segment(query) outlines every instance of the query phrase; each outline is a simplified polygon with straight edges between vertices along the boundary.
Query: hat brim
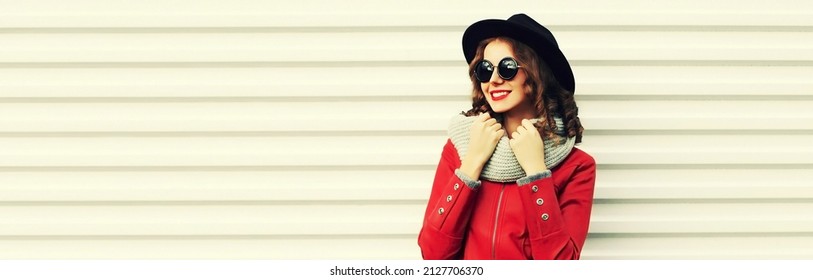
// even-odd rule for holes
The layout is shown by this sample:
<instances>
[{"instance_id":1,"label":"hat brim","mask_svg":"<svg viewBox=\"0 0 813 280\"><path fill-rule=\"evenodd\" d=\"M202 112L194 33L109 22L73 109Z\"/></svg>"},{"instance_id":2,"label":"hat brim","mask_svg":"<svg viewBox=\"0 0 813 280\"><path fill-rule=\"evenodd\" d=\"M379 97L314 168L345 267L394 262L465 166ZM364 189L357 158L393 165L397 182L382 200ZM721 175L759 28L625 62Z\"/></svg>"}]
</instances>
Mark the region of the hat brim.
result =
<instances>
[{"instance_id":1,"label":"hat brim","mask_svg":"<svg viewBox=\"0 0 813 280\"><path fill-rule=\"evenodd\" d=\"M527 45L534 50L539 57L547 64L562 87L568 90L572 93L575 91L575 79L571 68L567 59L555 43L551 42L536 32L521 25L504 20L494 19L490 19L477 22L468 27L464 33L462 42L464 54L467 63L471 63L475 56L478 44L483 40L488 38L505 36L521 42Z\"/></svg>"}]
</instances>

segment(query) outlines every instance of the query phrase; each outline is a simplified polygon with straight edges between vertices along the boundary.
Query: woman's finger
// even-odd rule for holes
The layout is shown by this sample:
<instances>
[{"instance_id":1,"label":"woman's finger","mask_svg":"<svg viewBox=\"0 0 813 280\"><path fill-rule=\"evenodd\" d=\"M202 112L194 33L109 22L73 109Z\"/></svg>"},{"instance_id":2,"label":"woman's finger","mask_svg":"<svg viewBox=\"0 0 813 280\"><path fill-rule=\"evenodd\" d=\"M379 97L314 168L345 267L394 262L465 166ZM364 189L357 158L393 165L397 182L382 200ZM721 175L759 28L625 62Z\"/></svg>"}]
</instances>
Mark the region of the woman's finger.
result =
<instances>
[{"instance_id":1,"label":"woman's finger","mask_svg":"<svg viewBox=\"0 0 813 280\"><path fill-rule=\"evenodd\" d=\"M502 125L499 123L495 123L493 124L488 127L492 130L496 131L502 129Z\"/></svg>"},{"instance_id":2,"label":"woman's finger","mask_svg":"<svg viewBox=\"0 0 813 280\"><path fill-rule=\"evenodd\" d=\"M477 116L477 119L481 121L481 122L486 120L492 117L490 115L488 112L485 112Z\"/></svg>"},{"instance_id":3,"label":"woman's finger","mask_svg":"<svg viewBox=\"0 0 813 280\"><path fill-rule=\"evenodd\" d=\"M537 131L536 127L534 125L530 120L526 119L525 118L522 122L522 126L528 131Z\"/></svg>"},{"instance_id":4,"label":"woman's finger","mask_svg":"<svg viewBox=\"0 0 813 280\"><path fill-rule=\"evenodd\" d=\"M517 133L522 134L526 133L527 129L522 125L521 125L519 126L518 126L515 132L519 132Z\"/></svg>"}]
</instances>

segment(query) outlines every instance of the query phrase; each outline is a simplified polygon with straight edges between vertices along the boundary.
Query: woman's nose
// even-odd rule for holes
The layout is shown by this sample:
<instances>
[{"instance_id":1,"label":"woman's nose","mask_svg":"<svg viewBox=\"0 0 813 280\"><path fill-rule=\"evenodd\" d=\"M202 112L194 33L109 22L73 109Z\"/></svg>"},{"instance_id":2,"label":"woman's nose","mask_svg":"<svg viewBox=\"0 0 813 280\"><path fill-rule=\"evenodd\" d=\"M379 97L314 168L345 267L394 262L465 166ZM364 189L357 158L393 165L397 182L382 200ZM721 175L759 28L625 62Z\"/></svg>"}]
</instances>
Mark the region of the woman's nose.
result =
<instances>
[{"instance_id":1,"label":"woman's nose","mask_svg":"<svg viewBox=\"0 0 813 280\"><path fill-rule=\"evenodd\" d=\"M489 82L495 84L500 84L504 82L504 81L500 76L497 70L495 69L492 74L490 79Z\"/></svg>"}]
</instances>

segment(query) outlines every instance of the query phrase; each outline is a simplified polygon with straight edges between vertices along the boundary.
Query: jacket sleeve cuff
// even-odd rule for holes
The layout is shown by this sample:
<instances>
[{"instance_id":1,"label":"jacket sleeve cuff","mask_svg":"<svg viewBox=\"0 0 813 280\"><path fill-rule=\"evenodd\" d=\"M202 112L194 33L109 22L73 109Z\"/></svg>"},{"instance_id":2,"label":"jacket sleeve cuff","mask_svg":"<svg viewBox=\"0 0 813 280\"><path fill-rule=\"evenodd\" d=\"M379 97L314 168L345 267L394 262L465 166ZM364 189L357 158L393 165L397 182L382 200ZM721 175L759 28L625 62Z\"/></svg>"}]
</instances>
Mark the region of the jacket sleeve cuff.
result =
<instances>
[{"instance_id":1,"label":"jacket sleeve cuff","mask_svg":"<svg viewBox=\"0 0 813 280\"><path fill-rule=\"evenodd\" d=\"M552 174L550 170L545 170L545 171L534 174L529 175L524 177L517 180L517 184L520 186L526 185L534 181L546 178L551 177Z\"/></svg>"},{"instance_id":2,"label":"jacket sleeve cuff","mask_svg":"<svg viewBox=\"0 0 813 280\"><path fill-rule=\"evenodd\" d=\"M467 185L470 189L474 190L480 187L481 185L481 181L472 179L457 168L454 172L457 177Z\"/></svg>"}]
</instances>

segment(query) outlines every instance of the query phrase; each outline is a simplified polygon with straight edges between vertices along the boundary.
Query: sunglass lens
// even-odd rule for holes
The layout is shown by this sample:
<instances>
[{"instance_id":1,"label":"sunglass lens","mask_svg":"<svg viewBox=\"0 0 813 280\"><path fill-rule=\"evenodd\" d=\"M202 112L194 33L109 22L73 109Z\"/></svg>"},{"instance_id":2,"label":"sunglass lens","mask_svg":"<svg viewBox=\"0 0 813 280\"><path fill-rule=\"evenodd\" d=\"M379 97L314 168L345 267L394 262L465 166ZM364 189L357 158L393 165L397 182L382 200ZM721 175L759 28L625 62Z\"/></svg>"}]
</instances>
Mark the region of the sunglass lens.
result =
<instances>
[{"instance_id":1,"label":"sunglass lens","mask_svg":"<svg viewBox=\"0 0 813 280\"><path fill-rule=\"evenodd\" d=\"M475 68L474 73L477 80L481 82L488 82L491 78L494 68L492 64L488 61L484 60L479 62Z\"/></svg>"},{"instance_id":2,"label":"sunglass lens","mask_svg":"<svg viewBox=\"0 0 813 280\"><path fill-rule=\"evenodd\" d=\"M501 77L506 80L509 80L515 77L519 69L518 65L516 61L510 58L506 58L502 60L501 60L499 65L499 69L498 70Z\"/></svg>"}]
</instances>

